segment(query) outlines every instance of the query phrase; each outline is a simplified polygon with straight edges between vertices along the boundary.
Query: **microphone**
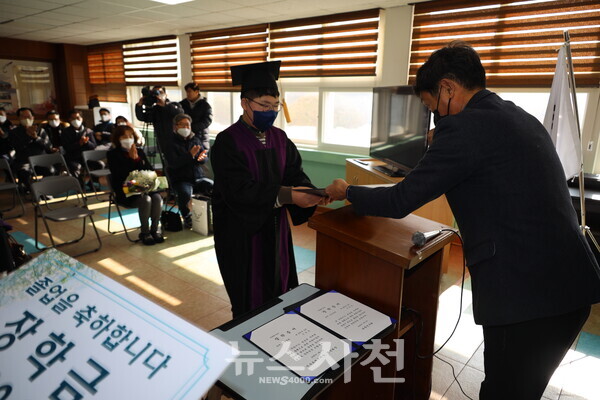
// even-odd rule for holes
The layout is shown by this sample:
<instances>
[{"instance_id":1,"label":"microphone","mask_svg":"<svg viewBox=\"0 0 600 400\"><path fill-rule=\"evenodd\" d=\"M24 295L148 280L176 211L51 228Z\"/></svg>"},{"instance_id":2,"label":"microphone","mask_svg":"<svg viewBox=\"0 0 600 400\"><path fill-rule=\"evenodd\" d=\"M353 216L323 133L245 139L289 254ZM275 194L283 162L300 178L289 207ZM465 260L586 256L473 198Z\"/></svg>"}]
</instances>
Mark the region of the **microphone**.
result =
<instances>
[{"instance_id":1,"label":"microphone","mask_svg":"<svg viewBox=\"0 0 600 400\"><path fill-rule=\"evenodd\" d=\"M412 243L416 246L421 247L425 245L429 240L439 235L442 231L443 230L435 230L437 231L423 232L425 233L421 232L418 231L413 234L412 239Z\"/></svg>"}]
</instances>

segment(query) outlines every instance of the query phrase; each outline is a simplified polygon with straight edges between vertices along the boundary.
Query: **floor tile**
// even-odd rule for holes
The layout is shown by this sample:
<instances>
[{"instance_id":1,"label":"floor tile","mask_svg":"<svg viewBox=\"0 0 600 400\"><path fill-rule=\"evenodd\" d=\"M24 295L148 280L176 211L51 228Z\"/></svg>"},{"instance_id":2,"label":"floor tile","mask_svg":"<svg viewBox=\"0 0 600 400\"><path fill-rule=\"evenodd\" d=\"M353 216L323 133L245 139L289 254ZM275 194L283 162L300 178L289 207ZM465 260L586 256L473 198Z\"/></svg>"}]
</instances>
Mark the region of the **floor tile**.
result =
<instances>
[{"instance_id":1,"label":"floor tile","mask_svg":"<svg viewBox=\"0 0 600 400\"><path fill-rule=\"evenodd\" d=\"M453 383L455 379L455 376L459 375L465 365L452 359L440 355L436 355L433 360L432 383L432 388L430 400L440 400ZM453 366L451 367L448 363L449 363ZM454 373L452 369L452 368L454 368Z\"/></svg>"},{"instance_id":2,"label":"floor tile","mask_svg":"<svg viewBox=\"0 0 600 400\"><path fill-rule=\"evenodd\" d=\"M478 399L479 395L480 385L484 378L484 373L468 366L465 366L457 377L457 381L454 381L448 390L444 395L442 399L445 400L461 400L470 398L473 399ZM467 395L466 397L462 391Z\"/></svg>"}]
</instances>

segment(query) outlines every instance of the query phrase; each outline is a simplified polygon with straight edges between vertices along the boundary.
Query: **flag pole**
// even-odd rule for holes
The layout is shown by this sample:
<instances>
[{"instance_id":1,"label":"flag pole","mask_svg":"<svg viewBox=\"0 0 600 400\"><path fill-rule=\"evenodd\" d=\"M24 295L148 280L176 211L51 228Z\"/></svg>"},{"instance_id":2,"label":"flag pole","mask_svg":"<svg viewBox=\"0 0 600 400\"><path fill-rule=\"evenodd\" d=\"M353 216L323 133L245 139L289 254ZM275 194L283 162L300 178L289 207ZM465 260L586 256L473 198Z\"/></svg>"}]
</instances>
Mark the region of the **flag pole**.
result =
<instances>
[{"instance_id":1,"label":"flag pole","mask_svg":"<svg viewBox=\"0 0 600 400\"><path fill-rule=\"evenodd\" d=\"M588 235L598 251L600 252L600 246L594 237L590 229L586 223L585 197L584 180L583 157L583 139L579 120L574 73L570 43L570 39L569 30L563 31L567 56L570 81L570 90L577 129L580 141L580 147L581 161L579 171L580 212L581 220L581 228L584 235Z\"/></svg>"}]
</instances>

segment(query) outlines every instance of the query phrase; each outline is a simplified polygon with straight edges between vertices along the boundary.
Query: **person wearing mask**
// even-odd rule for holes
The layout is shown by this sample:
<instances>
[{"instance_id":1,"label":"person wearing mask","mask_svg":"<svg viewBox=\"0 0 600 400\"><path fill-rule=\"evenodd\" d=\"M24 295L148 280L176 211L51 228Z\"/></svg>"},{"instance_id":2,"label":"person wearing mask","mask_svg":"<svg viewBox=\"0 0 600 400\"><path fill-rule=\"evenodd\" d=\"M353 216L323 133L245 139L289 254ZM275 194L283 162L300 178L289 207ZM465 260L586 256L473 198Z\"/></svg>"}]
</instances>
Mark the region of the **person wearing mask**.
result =
<instances>
[{"instance_id":1,"label":"person wearing mask","mask_svg":"<svg viewBox=\"0 0 600 400\"><path fill-rule=\"evenodd\" d=\"M154 86L151 91L150 97L141 97L135 108L136 116L138 120L153 124L155 138L161 152L165 152L170 140L172 136L172 123L174 116L183 112L180 104L176 102L170 102L167 96L165 86ZM148 104L149 99L153 104Z\"/></svg>"},{"instance_id":2,"label":"person wearing mask","mask_svg":"<svg viewBox=\"0 0 600 400\"><path fill-rule=\"evenodd\" d=\"M106 108L100 108L99 112L100 116L100 122L93 128L95 140L96 140L97 148L102 150L110 148L111 143L110 139L114 124L111 120L111 115L110 111Z\"/></svg>"},{"instance_id":3,"label":"person wearing mask","mask_svg":"<svg viewBox=\"0 0 600 400\"><path fill-rule=\"evenodd\" d=\"M285 132L272 125L281 106L276 80L279 74L280 61L231 67L233 85L241 85L241 105L244 113L237 122L218 134L210 154L214 175L214 183L212 199L215 249L220 270L231 304L234 318L256 308L298 285L291 232L288 222L288 212L294 225L305 223L313 213L317 204L327 204L327 199L292 189L313 187L308 177L303 171L301 157L293 142L287 138Z\"/></svg>"},{"instance_id":4,"label":"person wearing mask","mask_svg":"<svg viewBox=\"0 0 600 400\"><path fill-rule=\"evenodd\" d=\"M192 123L191 128L193 132L201 137L202 145L208 151L210 147L208 128L212 122L212 108L205 98L201 96L199 87L196 83L190 82L184 86L186 93L186 98L180 102L184 112L192 118Z\"/></svg>"},{"instance_id":5,"label":"person wearing mask","mask_svg":"<svg viewBox=\"0 0 600 400\"><path fill-rule=\"evenodd\" d=\"M0 157L5 159L11 163L14 157L15 152L10 142L9 137L9 133L13 126L12 122L8 119L7 113L4 107L0 107Z\"/></svg>"},{"instance_id":6,"label":"person wearing mask","mask_svg":"<svg viewBox=\"0 0 600 400\"><path fill-rule=\"evenodd\" d=\"M143 147L145 144L145 139L141 132L130 123L125 117L120 115L115 120L115 124L113 128L117 126L129 126L134 130L136 143L137 143L139 147Z\"/></svg>"},{"instance_id":7,"label":"person wearing mask","mask_svg":"<svg viewBox=\"0 0 600 400\"><path fill-rule=\"evenodd\" d=\"M82 171L83 173L83 151L92 150L96 149L96 141L92 130L85 127L82 115L78 110L71 110L68 115L70 126L64 130L61 141L65 152L65 159L72 175L79 180L83 189L84 185ZM90 161L89 166L90 170L104 168L103 163L98 161ZM94 184L90 181L90 185Z\"/></svg>"},{"instance_id":8,"label":"person wearing mask","mask_svg":"<svg viewBox=\"0 0 600 400\"><path fill-rule=\"evenodd\" d=\"M141 225L139 238L144 245L151 245L164 242L164 238L159 229L159 224L162 207L162 196L156 192L145 194L136 194L126 198L122 188L130 172L137 170L154 170L141 147L136 146L134 129L126 125L117 125L114 130L111 139L113 147L107 153L108 167L111 173L110 178L112 187L118 204L131 208L137 208Z\"/></svg>"},{"instance_id":9,"label":"person wearing mask","mask_svg":"<svg viewBox=\"0 0 600 400\"><path fill-rule=\"evenodd\" d=\"M184 226L189 230L192 226L192 216L188 204L191 199L192 193L198 193L209 194L212 190L212 181L204 176L202 165L206 162L208 155L208 150L204 148L199 135L195 135L191 128L192 124L192 118L186 114L178 114L173 121L175 131L171 143L165 154L167 165L167 174L173 189L176 193L179 210L184 220Z\"/></svg>"},{"instance_id":10,"label":"person wearing mask","mask_svg":"<svg viewBox=\"0 0 600 400\"><path fill-rule=\"evenodd\" d=\"M31 108L24 107L18 109L16 114L20 123L9 132L9 138L11 145L15 151L15 158L13 168L20 183L28 190L31 177L33 172L29 163L29 157L37 155L48 154L53 152L53 148L48 135L45 131L39 129L38 125L34 123L34 114ZM54 174L55 170L42 167L38 167L35 172L40 175L47 176Z\"/></svg>"},{"instance_id":11,"label":"person wearing mask","mask_svg":"<svg viewBox=\"0 0 600 400\"><path fill-rule=\"evenodd\" d=\"M60 120L60 114L55 110L51 110L46 113L46 121L41 125L41 129L46 132L50 139L52 146L53 152L61 151L62 142L61 144L63 132L68 126L68 124L64 123Z\"/></svg>"},{"instance_id":12,"label":"person wearing mask","mask_svg":"<svg viewBox=\"0 0 600 400\"><path fill-rule=\"evenodd\" d=\"M549 134L538 120L511 102L486 89L486 74L477 52L464 42L455 42L432 53L416 74L415 92L434 114L435 132L428 150L418 164L402 181L391 187L368 188L348 184L337 178L325 191L335 200L348 199L357 214L396 218L402 218L431 200L445 194L462 236L466 261L471 277L474 322L483 326L485 378L480 386L480 400L511 399L540 399L551 377L578 335L590 312L590 305L600 302L600 269L582 232L568 190L564 171Z\"/></svg>"}]
</instances>

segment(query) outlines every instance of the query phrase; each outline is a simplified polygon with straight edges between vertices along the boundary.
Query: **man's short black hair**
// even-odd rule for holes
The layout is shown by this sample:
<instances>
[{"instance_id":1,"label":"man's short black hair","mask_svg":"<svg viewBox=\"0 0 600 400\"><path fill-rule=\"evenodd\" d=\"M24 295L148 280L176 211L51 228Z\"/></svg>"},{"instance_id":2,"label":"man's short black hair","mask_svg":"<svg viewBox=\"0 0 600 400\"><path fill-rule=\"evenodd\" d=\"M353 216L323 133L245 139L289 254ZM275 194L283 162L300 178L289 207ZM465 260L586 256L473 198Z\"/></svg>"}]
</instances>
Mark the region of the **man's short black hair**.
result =
<instances>
[{"instance_id":1,"label":"man's short black hair","mask_svg":"<svg viewBox=\"0 0 600 400\"><path fill-rule=\"evenodd\" d=\"M18 117L20 116L22 112L29 110L33 116L34 114L34 113L32 109L28 107L20 107L16 112L16 113Z\"/></svg>"},{"instance_id":2,"label":"man's short black hair","mask_svg":"<svg viewBox=\"0 0 600 400\"><path fill-rule=\"evenodd\" d=\"M200 88L198 84L194 82L189 82L191 83L187 83L184 87L184 90L186 90L190 89L196 91L200 91Z\"/></svg>"},{"instance_id":3,"label":"man's short black hair","mask_svg":"<svg viewBox=\"0 0 600 400\"><path fill-rule=\"evenodd\" d=\"M485 88L486 82L485 70L477 53L473 48L466 43L461 41L453 41L445 47L435 51L423 65L418 69L416 77L416 83L413 89L417 95L424 91L434 95L438 92L440 80L445 78L453 80L469 90Z\"/></svg>"},{"instance_id":4,"label":"man's short black hair","mask_svg":"<svg viewBox=\"0 0 600 400\"><path fill-rule=\"evenodd\" d=\"M79 114L83 119L83 116L80 110L75 109L71 109L73 110L70 110L68 114L69 118L74 114Z\"/></svg>"},{"instance_id":5,"label":"man's short black hair","mask_svg":"<svg viewBox=\"0 0 600 400\"><path fill-rule=\"evenodd\" d=\"M6 112L5 108L4 107L0 107L0 111L5 111Z\"/></svg>"},{"instance_id":6,"label":"man's short black hair","mask_svg":"<svg viewBox=\"0 0 600 400\"><path fill-rule=\"evenodd\" d=\"M253 99L267 95L270 96L275 97L279 97L280 95L279 90L275 88L271 88L267 87L265 88L261 88L251 89L244 91L242 91L240 97L242 98L246 98Z\"/></svg>"},{"instance_id":7,"label":"man's short black hair","mask_svg":"<svg viewBox=\"0 0 600 400\"><path fill-rule=\"evenodd\" d=\"M109 114L110 114L110 110L106 108L100 108L99 111L99 113L106 112Z\"/></svg>"},{"instance_id":8,"label":"man's short black hair","mask_svg":"<svg viewBox=\"0 0 600 400\"><path fill-rule=\"evenodd\" d=\"M55 110L51 110L46 113L46 118L50 117L51 115L55 115L60 114Z\"/></svg>"}]
</instances>

